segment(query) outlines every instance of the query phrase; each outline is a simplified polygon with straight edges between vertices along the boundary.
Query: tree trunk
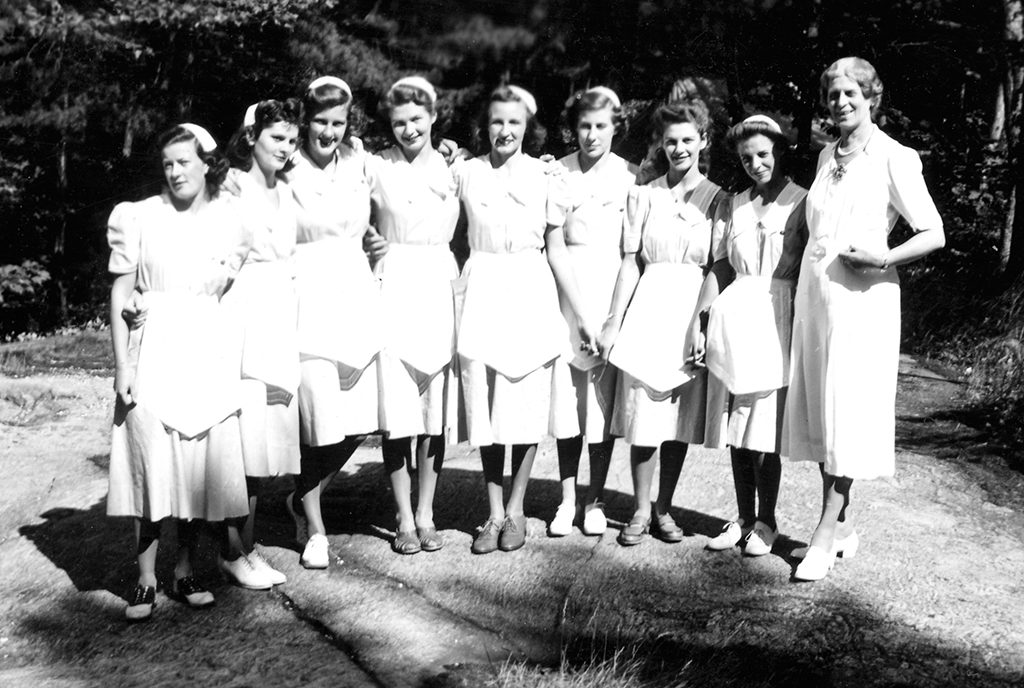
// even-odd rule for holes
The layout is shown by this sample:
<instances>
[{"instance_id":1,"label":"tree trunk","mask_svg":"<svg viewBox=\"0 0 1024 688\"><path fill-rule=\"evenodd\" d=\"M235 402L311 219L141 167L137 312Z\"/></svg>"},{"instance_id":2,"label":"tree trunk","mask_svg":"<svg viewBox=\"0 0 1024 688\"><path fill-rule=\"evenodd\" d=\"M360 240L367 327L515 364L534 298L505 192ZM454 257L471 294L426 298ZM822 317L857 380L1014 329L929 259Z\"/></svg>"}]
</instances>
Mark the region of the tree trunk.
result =
<instances>
[{"instance_id":1,"label":"tree trunk","mask_svg":"<svg viewBox=\"0 0 1024 688\"><path fill-rule=\"evenodd\" d=\"M1001 244L1000 267L1005 277L1012 279L1024 272L1024 214L1016 213L1016 202L1024 191L1020 180L1024 179L1024 142L1021 138L1022 120L1024 113L1024 43L1024 0L1003 0L1005 15L1004 42L1005 78L1002 88L1004 93L1005 123L1004 133L1009 172L1013 187L1004 226Z\"/></svg>"}]
</instances>

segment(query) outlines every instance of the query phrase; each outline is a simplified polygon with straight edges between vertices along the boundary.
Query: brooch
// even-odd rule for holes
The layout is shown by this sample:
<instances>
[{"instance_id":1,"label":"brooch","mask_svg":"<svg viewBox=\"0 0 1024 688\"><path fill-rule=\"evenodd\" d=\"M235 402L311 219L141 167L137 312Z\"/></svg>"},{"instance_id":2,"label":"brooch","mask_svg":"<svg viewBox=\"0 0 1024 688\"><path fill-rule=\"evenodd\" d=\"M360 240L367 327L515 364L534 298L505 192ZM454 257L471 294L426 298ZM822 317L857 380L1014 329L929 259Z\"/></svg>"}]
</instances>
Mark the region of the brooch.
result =
<instances>
[{"instance_id":1,"label":"brooch","mask_svg":"<svg viewBox=\"0 0 1024 688\"><path fill-rule=\"evenodd\" d=\"M845 175L847 171L847 166L842 163L837 163L836 168L832 171L831 175L834 181L838 182L842 180Z\"/></svg>"}]
</instances>

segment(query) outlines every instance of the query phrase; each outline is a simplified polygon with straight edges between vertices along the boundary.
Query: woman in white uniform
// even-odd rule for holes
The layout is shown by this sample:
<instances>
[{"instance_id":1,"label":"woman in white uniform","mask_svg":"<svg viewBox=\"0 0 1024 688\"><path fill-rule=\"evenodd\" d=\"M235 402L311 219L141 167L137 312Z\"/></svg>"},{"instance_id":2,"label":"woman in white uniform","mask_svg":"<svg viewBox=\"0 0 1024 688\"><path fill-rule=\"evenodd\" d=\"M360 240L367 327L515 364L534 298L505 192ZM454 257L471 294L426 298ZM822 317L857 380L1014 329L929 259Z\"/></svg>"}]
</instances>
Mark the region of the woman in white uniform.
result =
<instances>
[{"instance_id":1,"label":"woman in white uniform","mask_svg":"<svg viewBox=\"0 0 1024 688\"><path fill-rule=\"evenodd\" d=\"M604 356L621 370L612 431L631 444L631 464L636 504L635 514L617 539L626 546L642 543L654 520L655 534L666 542L680 542L684 534L669 511L689 443L703 444L706 424L707 376L703 368L704 342L701 317L718 293L720 275L727 274L724 243L725 192L704 176L699 167L700 154L708 144L709 111L701 100L687 100L659 107L654 116L654 131L668 166L667 173L646 185L631 189L627 202L627 225L623 245L624 254L615 288L611 311L597 342ZM652 456L660 449L661 466L658 499L652 505L650 498L655 467Z\"/></svg>"},{"instance_id":2,"label":"woman in white uniform","mask_svg":"<svg viewBox=\"0 0 1024 688\"><path fill-rule=\"evenodd\" d=\"M807 549L793 554L805 555L794 575L799 581L824 579L838 555L852 556L860 543L848 508L852 481L894 475L895 400L900 340L900 290L896 267L923 257L945 245L942 222L924 182L919 154L888 137L873 123L884 89L874 68L862 58L847 57L832 64L821 75L821 98L840 130L840 138L820 152L816 176L807 197L808 245L803 256L795 304L791 381L787 407L788 453L791 459L819 462L823 479L823 504L820 519ZM916 233L901 245L889 248L888 235L900 215L909 223Z\"/></svg>"},{"instance_id":3,"label":"woman in white uniform","mask_svg":"<svg viewBox=\"0 0 1024 688\"><path fill-rule=\"evenodd\" d=\"M178 552L171 591L194 607L210 606L215 598L194 578L192 558L199 520L214 521L243 517L249 512L238 422L239 407L236 334L228 325L219 300L245 258L250 244L230 204L217 198L228 164L216 154L216 143L205 129L188 123L165 132L158 141L167 190L138 203L122 203L115 207L108 223L109 269L115 279L111 291L111 326L117 399L113 426L107 514L134 518L139 578L125 613L130 622L150 619L156 599L155 563L162 519L178 518ZM123 315L130 301L136 302L126 310L137 313L140 301L145 301L146 321L131 331Z\"/></svg>"},{"instance_id":4,"label":"woman in white uniform","mask_svg":"<svg viewBox=\"0 0 1024 688\"><path fill-rule=\"evenodd\" d=\"M614 445L611 426L617 371L599 356L595 340L608 313L622 255L623 223L627 194L635 182L637 168L611 151L613 139L624 125L619 96L607 87L596 87L574 95L565 116L576 132L580 149L558 161L563 170L554 183L549 203L546 245L548 259L558 286L561 309L569 328L571 346L574 353L570 369L581 435L557 441L562 500L548 529L552 537L570 534L576 515L576 480L585 434L588 444L590 480L585 499L581 527L585 535L601 535L607 527L603 507L603 491Z\"/></svg>"},{"instance_id":5,"label":"woman in white uniform","mask_svg":"<svg viewBox=\"0 0 1024 688\"><path fill-rule=\"evenodd\" d=\"M220 564L223 574L244 588L263 589L286 582L286 577L268 564L255 545L254 520L261 484L266 477L299 473L298 388L297 304L294 283L294 257L296 230L296 207L289 184L279 179L296 147L301 111L299 100L291 99L286 101L264 100L250 107L228 150L233 167L242 173L234 177L239 187L239 196L233 200L240 217L252 236L252 249L223 303L241 322L243 332L241 369L242 409L240 423L251 512L244 523L228 522L227 540Z\"/></svg>"},{"instance_id":6,"label":"woman in white uniform","mask_svg":"<svg viewBox=\"0 0 1024 688\"><path fill-rule=\"evenodd\" d=\"M554 375L569 375L567 365L558 365L560 357L571 358L566 323L559 311L557 292L551 270L543 254L549 179L545 172L546 164L522 151L543 136L536 120L537 105L532 95L517 86L501 86L492 93L479 127L490 146L490 152L454 167L458 193L467 214L470 255L464 269L465 287L458 341L458 347L470 444L480 447L490 513L471 547L474 553L515 550L525 545L526 525L523 502L538 443L547 433L562 439L580 434L572 397L552 394L557 389L572 390L571 380L555 386ZM512 491L506 504L503 493L505 445L512 445Z\"/></svg>"},{"instance_id":7,"label":"woman in white uniform","mask_svg":"<svg viewBox=\"0 0 1024 688\"><path fill-rule=\"evenodd\" d=\"M294 159L295 165L286 175L298 205L298 231L296 251L296 283L299 300L298 332L301 380L299 389L301 472L296 479L296 489L285 502L296 523L296 538L304 548L300 561L305 568L323 569L329 565L328 542L320 504L321 495L367 434L378 430L377 355L381 347L380 290L363 250L363 237L369 232L370 195L365 176L366 154L351 145L349 122L354 115L352 93L345 81L328 75L310 82L304 98L304 125L300 130L301 147Z\"/></svg>"},{"instance_id":8,"label":"woman in white uniform","mask_svg":"<svg viewBox=\"0 0 1024 688\"><path fill-rule=\"evenodd\" d=\"M728 134L727 145L735 151L753 186L731 198L725 250L736 280L714 301L710 311L706 359L714 391L728 390L728 394L716 395L709 391L709 426L720 416L729 448L739 516L706 544L709 550L727 550L741 543L747 556L768 555L778 535L775 511L781 476L781 436L788 380L793 300L800 262L807 239L804 203L806 190L792 182L784 173L788 144L778 123L765 115L753 115L733 127Z\"/></svg>"},{"instance_id":9,"label":"woman in white uniform","mask_svg":"<svg viewBox=\"0 0 1024 688\"><path fill-rule=\"evenodd\" d=\"M382 99L381 111L390 123L397 145L367 159L366 173L378 231L390 248L374 269L380 279L384 340L378 363L379 427L386 434L381 447L396 502L398 528L391 548L400 555L440 549L444 543L433 521L433 498L443 460L448 428L453 421L457 391L452 368L454 349L454 308L451 281L458 277L458 268L449 246L460 214L451 170L431 141L432 127L437 118L437 95L433 86L420 76L397 80ZM414 453L418 478L418 503L414 515L411 497L411 471Z\"/></svg>"}]
</instances>

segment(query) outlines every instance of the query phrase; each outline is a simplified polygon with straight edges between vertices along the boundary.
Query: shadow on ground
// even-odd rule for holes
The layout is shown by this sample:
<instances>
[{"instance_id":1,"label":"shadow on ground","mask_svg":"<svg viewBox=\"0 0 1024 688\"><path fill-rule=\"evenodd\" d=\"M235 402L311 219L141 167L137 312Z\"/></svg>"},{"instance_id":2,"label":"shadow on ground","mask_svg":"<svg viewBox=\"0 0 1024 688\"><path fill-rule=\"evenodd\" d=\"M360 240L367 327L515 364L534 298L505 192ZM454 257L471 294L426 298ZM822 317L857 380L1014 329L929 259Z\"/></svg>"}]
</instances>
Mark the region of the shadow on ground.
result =
<instances>
[{"instance_id":1,"label":"shadow on ground","mask_svg":"<svg viewBox=\"0 0 1024 688\"><path fill-rule=\"evenodd\" d=\"M901 373L897 398L897 447L933 456L941 462L954 467L987 492L993 503L1024 512L1024 455L1020 448L1009 447L999 442L990 420L996 416L968 403L963 386L955 382Z\"/></svg>"},{"instance_id":2,"label":"shadow on ground","mask_svg":"<svg viewBox=\"0 0 1024 688\"><path fill-rule=\"evenodd\" d=\"M322 500L337 562L327 574L305 571L292 564L289 583L274 593L252 593L214 584L215 533L206 538L199 575L213 585L219 601L214 611L196 613L162 598L159 614L152 623L130 628L121 621L122 606L98 602L92 590L125 595L135 578L130 521L106 518L103 500L86 510L54 509L45 513L46 523L22 527L19 532L70 578L77 591L19 618L11 633L28 638L35 649L21 659L44 663L52 674L110 678L111 685L249 684L302 685L345 685L331 667L332 656L344 647L378 684L390 685L382 671L396 671L375 653L377 619L345 617L328 594L301 610L304 585L333 586L342 600L347 586L359 585L373 607L430 626L430 614L466 628L466 634L493 633L538 666L577 668L617 656L631 658L637 674L651 685L730 686L1018 686L1022 677L991 668L955 638L936 637L917 630L903 618L890 618L876 601L850 596L842 566L822 584L798 585L786 581L794 563L784 557L795 542L780 543L774 556L756 559L701 550L702 537L673 546L651 540L631 550L615 545L613 531L600 538L545 538L540 522L561 494L557 480L532 480L526 507L533 531L526 549L473 558L467 544L486 515L486 501L480 472L450 467L441 475L435 519L449 541L444 551L401 558L388 551L394 511L381 465L368 463L339 478ZM260 508L257 529L265 546L297 549L290 537L294 527L282 504L292 481L272 480ZM433 688L480 686L500 668L506 657L496 656L490 661L448 666L446 672L415 681ZM676 514L689 536L717 534L723 521L698 512L681 510ZM609 517L622 522L632 514L632 496L616 491L607 495ZM170 581L174 531L166 525L160 579ZM110 657L105 650L112 638L135 637L129 651ZM298 630L318 623L329 641L309 642ZM308 657L300 673L284 662L284 652ZM417 616L405 616L403 605L417 604Z\"/></svg>"}]
</instances>

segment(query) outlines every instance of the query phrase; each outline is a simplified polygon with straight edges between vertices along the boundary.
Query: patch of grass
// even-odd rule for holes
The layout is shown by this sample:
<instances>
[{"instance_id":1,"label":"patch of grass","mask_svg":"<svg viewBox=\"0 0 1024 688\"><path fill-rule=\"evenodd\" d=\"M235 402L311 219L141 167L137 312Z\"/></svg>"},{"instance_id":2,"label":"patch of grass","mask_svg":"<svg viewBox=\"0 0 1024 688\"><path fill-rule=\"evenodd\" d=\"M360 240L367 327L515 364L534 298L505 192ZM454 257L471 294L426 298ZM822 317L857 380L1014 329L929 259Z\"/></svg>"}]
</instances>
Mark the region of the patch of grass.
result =
<instances>
[{"instance_id":1,"label":"patch of grass","mask_svg":"<svg viewBox=\"0 0 1024 688\"><path fill-rule=\"evenodd\" d=\"M428 682L429 688L682 688L692 684L686 679L687 662L681 667L668 669L651 661L658 654L641 642L612 648L595 642L577 643L563 649L558 667L547 667L510 659L498 666L466 666L450 667L448 672Z\"/></svg>"},{"instance_id":2,"label":"patch of grass","mask_svg":"<svg viewBox=\"0 0 1024 688\"><path fill-rule=\"evenodd\" d=\"M0 373L14 377L19 377L46 372L66 370L82 370L98 374L108 374L114 369L109 332L97 330L86 330L67 334L62 334L35 339L0 344Z\"/></svg>"}]
</instances>

